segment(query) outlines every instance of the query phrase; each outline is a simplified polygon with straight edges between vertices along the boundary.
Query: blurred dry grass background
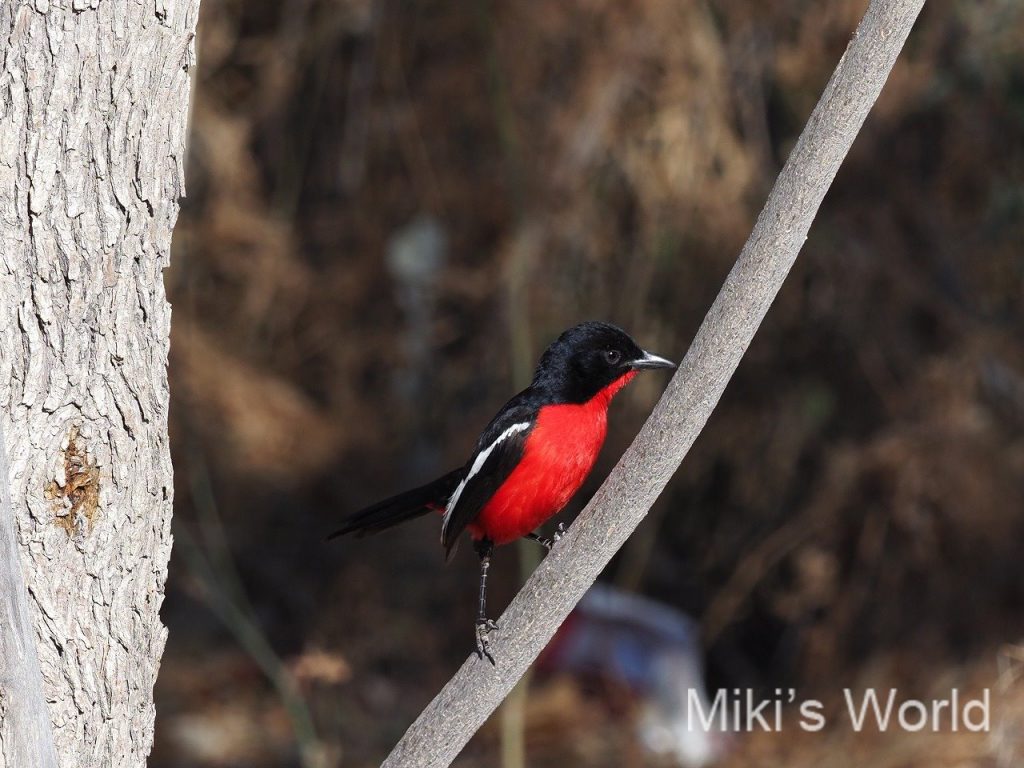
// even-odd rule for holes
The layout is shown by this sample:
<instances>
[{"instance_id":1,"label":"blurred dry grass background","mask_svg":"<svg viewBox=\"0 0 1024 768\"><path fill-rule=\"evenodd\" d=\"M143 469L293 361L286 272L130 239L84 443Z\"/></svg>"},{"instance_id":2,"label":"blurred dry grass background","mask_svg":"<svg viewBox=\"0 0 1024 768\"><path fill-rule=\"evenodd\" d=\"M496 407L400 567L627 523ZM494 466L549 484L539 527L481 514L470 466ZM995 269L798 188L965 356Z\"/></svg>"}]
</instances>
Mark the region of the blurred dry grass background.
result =
<instances>
[{"instance_id":1,"label":"blurred dry grass background","mask_svg":"<svg viewBox=\"0 0 1024 768\"><path fill-rule=\"evenodd\" d=\"M865 0L696 2L583 0L547 3L362 0L203 0L187 188L167 284L174 307L171 362L177 541L196 557L175 554L164 615L172 631L158 685L156 766L287 766L301 763L291 727L306 718L326 764L373 766L467 653L476 564L466 552L443 568L432 519L378 538L327 546L322 536L343 513L463 461L480 427L523 379L541 348L563 328L586 317L618 321L651 348L681 358L863 9ZM952 0L929 5L820 214L795 270L702 438L609 577L688 611L703 623L712 684L764 688L785 685L827 699L845 685L894 685L921 695L952 685L996 688L999 650L1024 638L1024 248L1024 6L1012 0ZM1005 684L993 714L1008 726L988 736L785 734L740 740L729 765L857 766L1020 765L1008 752L1024 719L1024 691ZM647 765L624 718L557 681L536 689L528 701L530 765ZM663 385L653 377L635 383L616 406L598 481L638 428ZM468 749L460 765L497 765L496 729L488 728ZM497 558L496 607L512 595L518 581L515 552ZM436 258L412 267L395 254L426 232ZM215 606L243 606L234 627Z\"/></svg>"}]
</instances>

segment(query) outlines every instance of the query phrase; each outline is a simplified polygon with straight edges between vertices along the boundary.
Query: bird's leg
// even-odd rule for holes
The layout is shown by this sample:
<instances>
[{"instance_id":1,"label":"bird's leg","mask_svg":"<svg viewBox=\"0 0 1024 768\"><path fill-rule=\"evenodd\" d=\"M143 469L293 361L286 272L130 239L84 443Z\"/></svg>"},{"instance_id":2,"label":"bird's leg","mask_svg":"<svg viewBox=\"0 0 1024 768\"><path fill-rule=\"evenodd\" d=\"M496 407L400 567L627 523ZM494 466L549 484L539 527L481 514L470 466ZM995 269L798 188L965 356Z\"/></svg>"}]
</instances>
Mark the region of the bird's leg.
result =
<instances>
[{"instance_id":1,"label":"bird's leg","mask_svg":"<svg viewBox=\"0 0 1024 768\"><path fill-rule=\"evenodd\" d=\"M486 658L494 666L495 662L489 650L487 635L498 627L496 622L486 617L486 592L487 574L490 563L490 558L493 548L493 543L489 540L484 538L474 543L474 547L480 558L480 572L478 612L476 622L476 644L477 654L480 659Z\"/></svg>"},{"instance_id":2,"label":"bird's leg","mask_svg":"<svg viewBox=\"0 0 1024 768\"><path fill-rule=\"evenodd\" d=\"M557 526L554 534L549 538L538 535L537 533L531 532L526 535L527 538L537 542L546 549L550 551L553 546L562 536L566 531L564 523L560 522Z\"/></svg>"}]
</instances>

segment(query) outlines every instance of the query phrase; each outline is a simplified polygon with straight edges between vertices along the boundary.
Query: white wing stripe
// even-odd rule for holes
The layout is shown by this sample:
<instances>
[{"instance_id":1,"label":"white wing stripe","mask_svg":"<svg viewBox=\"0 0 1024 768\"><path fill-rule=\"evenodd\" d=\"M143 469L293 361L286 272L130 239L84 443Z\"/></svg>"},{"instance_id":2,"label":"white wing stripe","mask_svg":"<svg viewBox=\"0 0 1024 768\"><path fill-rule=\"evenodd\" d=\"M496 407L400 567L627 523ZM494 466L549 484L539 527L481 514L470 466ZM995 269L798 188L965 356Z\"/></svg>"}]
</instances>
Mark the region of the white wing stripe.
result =
<instances>
[{"instance_id":1,"label":"white wing stripe","mask_svg":"<svg viewBox=\"0 0 1024 768\"><path fill-rule=\"evenodd\" d=\"M448 502L443 520L442 531L442 537L461 494L470 479L480 471L494 449L502 442L511 436L527 429L531 426L531 422L523 422L511 425L493 442L486 448L478 453L470 470L454 491Z\"/></svg>"}]
</instances>

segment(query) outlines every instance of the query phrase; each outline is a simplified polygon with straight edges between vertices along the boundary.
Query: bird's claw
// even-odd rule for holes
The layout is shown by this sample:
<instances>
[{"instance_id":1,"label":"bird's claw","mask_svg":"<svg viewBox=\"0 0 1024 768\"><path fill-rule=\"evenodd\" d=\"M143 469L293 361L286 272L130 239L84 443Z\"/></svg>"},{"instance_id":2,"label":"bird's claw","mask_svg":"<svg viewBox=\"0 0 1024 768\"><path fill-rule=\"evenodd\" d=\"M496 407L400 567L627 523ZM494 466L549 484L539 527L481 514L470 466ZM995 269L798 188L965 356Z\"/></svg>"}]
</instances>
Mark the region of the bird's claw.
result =
<instances>
[{"instance_id":1,"label":"bird's claw","mask_svg":"<svg viewBox=\"0 0 1024 768\"><path fill-rule=\"evenodd\" d=\"M494 666L495 661L489 650L489 645L487 637L490 632L498 629L498 624L492 619L481 618L477 620L476 627L476 651L478 656L481 660L485 658Z\"/></svg>"},{"instance_id":2,"label":"bird's claw","mask_svg":"<svg viewBox=\"0 0 1024 768\"><path fill-rule=\"evenodd\" d=\"M547 550L550 551L554 545L566 532L566 528L564 523L558 523L556 530L550 538L544 537L534 534L530 535L533 539Z\"/></svg>"},{"instance_id":3,"label":"bird's claw","mask_svg":"<svg viewBox=\"0 0 1024 768\"><path fill-rule=\"evenodd\" d=\"M563 522L559 522L554 533L551 538L552 545L556 542L560 540L567 530L565 525Z\"/></svg>"}]
</instances>

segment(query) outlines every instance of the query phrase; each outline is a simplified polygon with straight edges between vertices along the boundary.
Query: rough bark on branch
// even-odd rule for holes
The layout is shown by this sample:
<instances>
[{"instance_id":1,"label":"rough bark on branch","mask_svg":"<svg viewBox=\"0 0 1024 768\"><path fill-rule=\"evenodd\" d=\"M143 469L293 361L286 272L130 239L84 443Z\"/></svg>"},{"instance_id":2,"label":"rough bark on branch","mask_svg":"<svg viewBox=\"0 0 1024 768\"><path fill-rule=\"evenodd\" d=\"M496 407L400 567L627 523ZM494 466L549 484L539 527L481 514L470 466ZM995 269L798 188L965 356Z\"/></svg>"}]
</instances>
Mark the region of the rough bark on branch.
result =
<instances>
[{"instance_id":1,"label":"rough bark on branch","mask_svg":"<svg viewBox=\"0 0 1024 768\"><path fill-rule=\"evenodd\" d=\"M153 688L166 635L159 618L170 549L172 480L167 433L168 390L166 372L170 311L162 286L183 180L189 88L198 0L6 0L0 3L0 37L4 42L0 75L0 415L10 467L9 482L20 564L28 587L30 623L60 764L77 768L143 766L152 745L154 723ZM0 768L26 768L20 759L5 739L0 745ZM0 735L12 726L0 707Z\"/></svg>"},{"instance_id":2,"label":"rough bark on branch","mask_svg":"<svg viewBox=\"0 0 1024 768\"><path fill-rule=\"evenodd\" d=\"M818 207L884 84L925 0L873 0L777 180L749 238L678 371L648 422L567 534L549 554L499 620L500 630L490 637L496 668L471 656L413 724L383 764L383 768L438 768L448 765L517 682L597 576L643 518L681 462L711 414L799 253Z\"/></svg>"}]
</instances>

